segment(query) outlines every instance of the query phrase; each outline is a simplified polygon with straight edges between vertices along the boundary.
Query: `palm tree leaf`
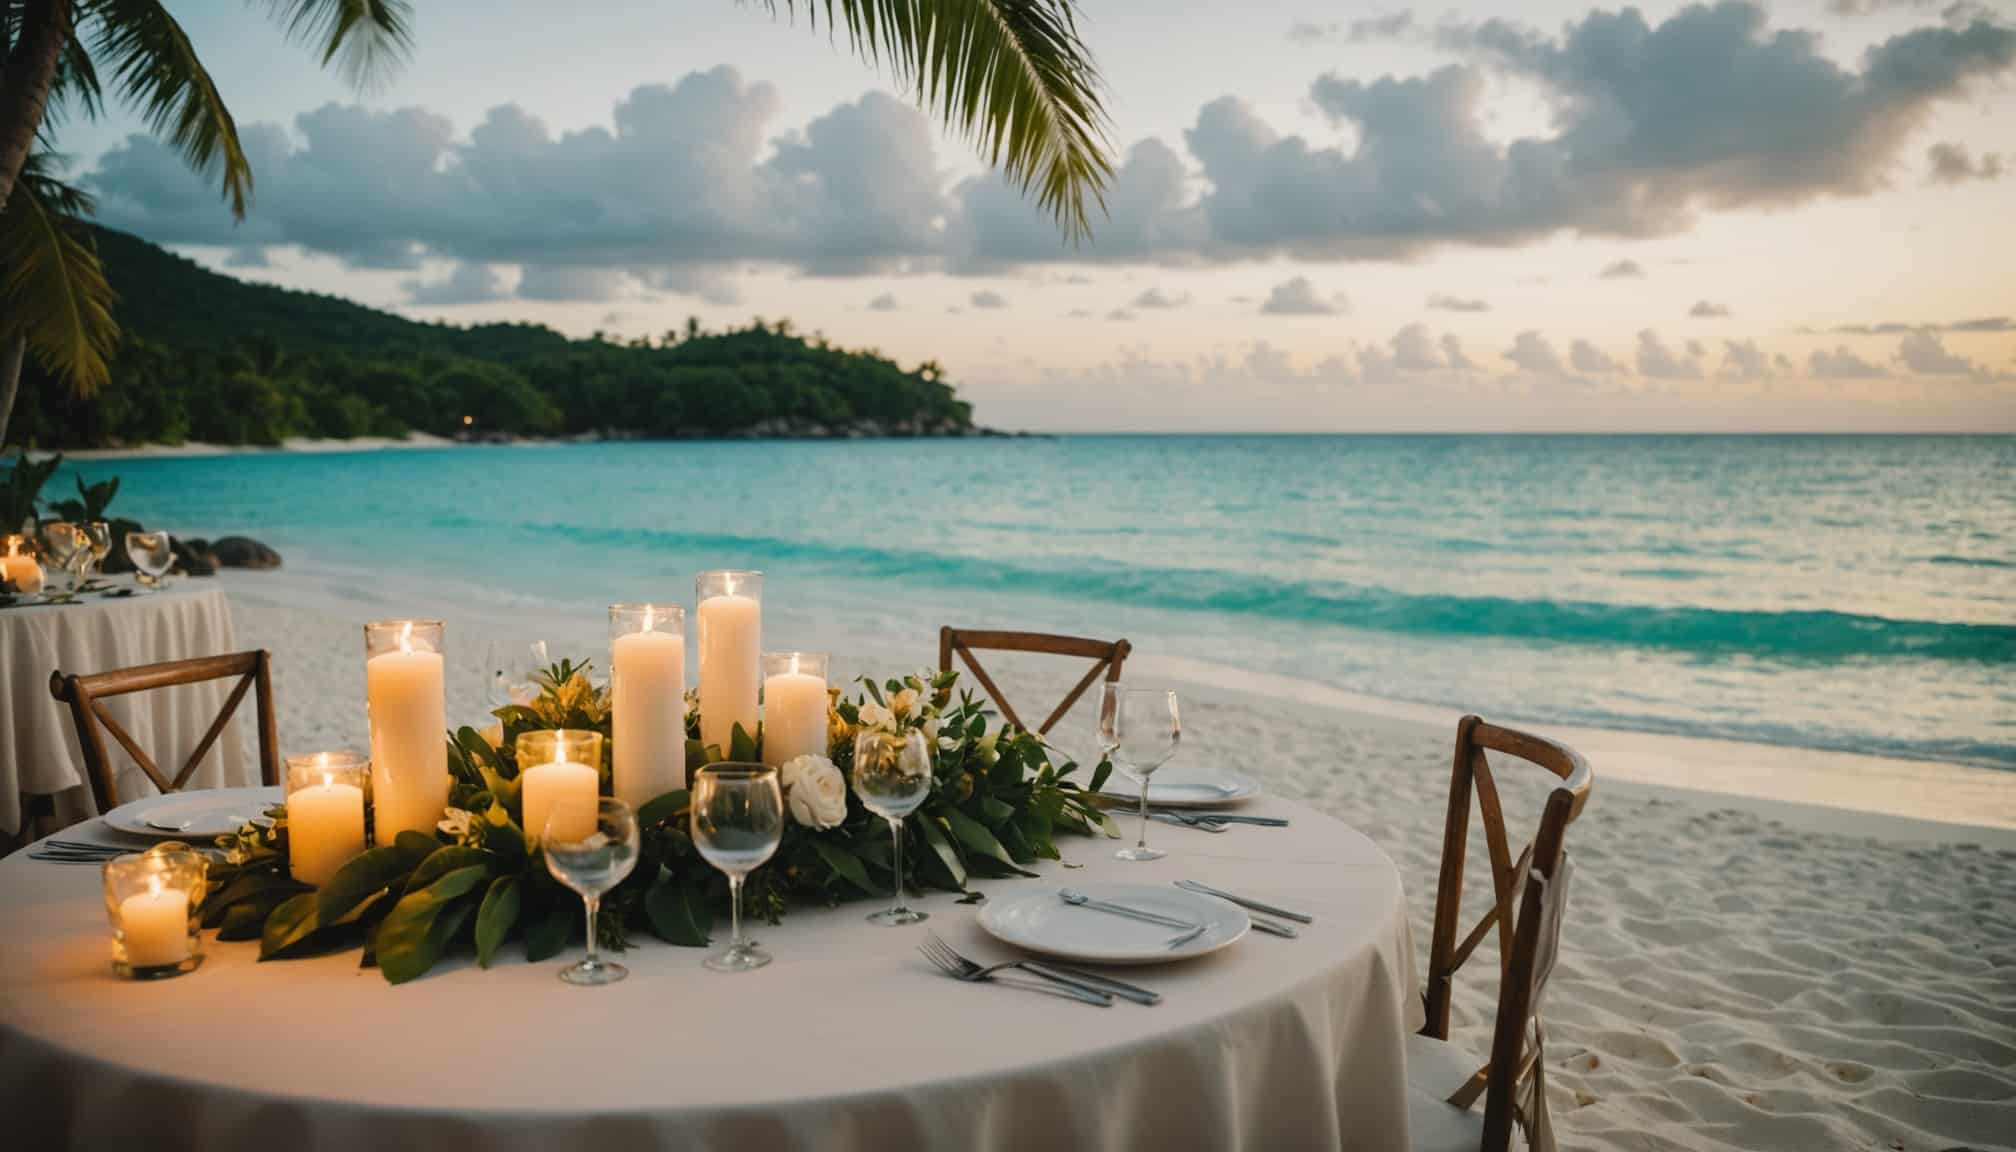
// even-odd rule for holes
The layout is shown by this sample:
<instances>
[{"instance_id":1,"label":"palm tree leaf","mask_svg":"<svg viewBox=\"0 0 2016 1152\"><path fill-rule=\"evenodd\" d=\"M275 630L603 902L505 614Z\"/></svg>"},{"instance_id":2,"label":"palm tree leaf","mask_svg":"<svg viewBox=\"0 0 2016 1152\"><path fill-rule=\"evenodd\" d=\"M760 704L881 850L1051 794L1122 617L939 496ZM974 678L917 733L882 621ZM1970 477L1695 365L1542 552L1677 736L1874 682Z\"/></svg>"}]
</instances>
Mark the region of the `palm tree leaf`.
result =
<instances>
[{"instance_id":1,"label":"palm tree leaf","mask_svg":"<svg viewBox=\"0 0 2016 1152\"><path fill-rule=\"evenodd\" d=\"M339 68L346 80L357 88L371 88L389 77L403 61L411 46L411 7L407 0L265 0L268 8L290 37L316 45L321 50L323 67L340 58Z\"/></svg>"},{"instance_id":2,"label":"palm tree leaf","mask_svg":"<svg viewBox=\"0 0 2016 1152\"><path fill-rule=\"evenodd\" d=\"M86 119L96 120L103 112L102 90L87 44L76 36L66 37L63 53L42 127L43 132L60 123L65 113L73 108L81 111Z\"/></svg>"},{"instance_id":3,"label":"palm tree leaf","mask_svg":"<svg viewBox=\"0 0 2016 1152\"><path fill-rule=\"evenodd\" d=\"M1112 173L1106 115L1101 102L1101 78L1077 30L1074 0L823 0L828 27L847 26L851 48L872 64L885 65L929 107L936 109L946 125L975 141L981 152L1026 194L1034 189L1039 205L1055 217L1067 238L1075 241L1090 234L1090 205L1104 209L1104 188ZM817 27L820 0L805 0L808 18ZM798 0L781 0L786 11L795 14ZM780 0L765 0L774 13Z\"/></svg>"},{"instance_id":4,"label":"palm tree leaf","mask_svg":"<svg viewBox=\"0 0 2016 1152\"><path fill-rule=\"evenodd\" d=\"M94 247L80 231L77 219L54 206L88 203L87 197L50 176L37 155L31 155L13 192L0 214L0 346L18 335L25 336L29 348L45 369L68 382L82 396L109 382L108 360L118 342L118 329L110 311L115 296L104 276Z\"/></svg>"},{"instance_id":5,"label":"palm tree leaf","mask_svg":"<svg viewBox=\"0 0 2016 1152\"><path fill-rule=\"evenodd\" d=\"M137 107L155 133L170 138L190 165L202 172L221 167L222 188L234 215L242 219L253 182L250 166L242 150L233 117L183 29L157 0L87 0L82 14L95 21L94 55L111 65L111 76L119 94Z\"/></svg>"}]
</instances>

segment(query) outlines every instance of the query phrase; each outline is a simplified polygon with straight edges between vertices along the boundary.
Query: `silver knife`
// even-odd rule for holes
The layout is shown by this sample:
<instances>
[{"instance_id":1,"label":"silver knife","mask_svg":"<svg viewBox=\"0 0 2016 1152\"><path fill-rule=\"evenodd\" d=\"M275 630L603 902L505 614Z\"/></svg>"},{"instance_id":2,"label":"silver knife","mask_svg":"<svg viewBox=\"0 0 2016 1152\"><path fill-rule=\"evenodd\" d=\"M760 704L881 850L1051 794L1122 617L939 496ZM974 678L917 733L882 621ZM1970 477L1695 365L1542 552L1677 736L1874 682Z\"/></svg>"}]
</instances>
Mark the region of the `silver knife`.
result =
<instances>
[{"instance_id":1,"label":"silver knife","mask_svg":"<svg viewBox=\"0 0 2016 1152\"><path fill-rule=\"evenodd\" d=\"M1299 933L1293 926L1266 919L1258 915L1249 915L1249 922L1254 929L1266 933L1286 938L1299 938Z\"/></svg>"},{"instance_id":2,"label":"silver knife","mask_svg":"<svg viewBox=\"0 0 2016 1152\"><path fill-rule=\"evenodd\" d=\"M1280 917L1303 924L1314 923L1311 915L1282 908L1211 887L1194 881L1180 880L1175 882L1177 887L1226 900L1249 910Z\"/></svg>"},{"instance_id":3,"label":"silver knife","mask_svg":"<svg viewBox=\"0 0 2016 1152\"><path fill-rule=\"evenodd\" d=\"M1289 827L1289 819L1283 818L1254 816L1195 809L1174 810L1168 809L1151 809L1151 816L1166 813L1186 822L1196 820L1224 823L1235 823L1271 827Z\"/></svg>"},{"instance_id":4,"label":"silver knife","mask_svg":"<svg viewBox=\"0 0 2016 1152\"><path fill-rule=\"evenodd\" d=\"M1152 1006L1161 1002L1162 996L1154 991L1095 973L1047 961L1023 961L1025 968L1063 979L1067 979L1091 986L1137 1003Z\"/></svg>"}]
</instances>

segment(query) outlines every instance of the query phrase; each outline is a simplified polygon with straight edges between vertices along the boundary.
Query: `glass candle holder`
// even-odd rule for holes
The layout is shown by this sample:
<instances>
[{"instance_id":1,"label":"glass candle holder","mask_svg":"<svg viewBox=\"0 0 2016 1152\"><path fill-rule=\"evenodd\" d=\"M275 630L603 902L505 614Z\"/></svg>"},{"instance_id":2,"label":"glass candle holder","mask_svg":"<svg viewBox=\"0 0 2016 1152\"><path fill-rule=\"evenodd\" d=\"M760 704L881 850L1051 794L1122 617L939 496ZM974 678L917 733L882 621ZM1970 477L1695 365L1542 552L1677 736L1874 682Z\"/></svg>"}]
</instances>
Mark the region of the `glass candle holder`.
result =
<instances>
[{"instance_id":1,"label":"glass candle holder","mask_svg":"<svg viewBox=\"0 0 2016 1152\"><path fill-rule=\"evenodd\" d=\"M41 591L44 581L44 574L35 556L32 539L19 533L10 533L0 539L0 579L4 579L17 594L33 594Z\"/></svg>"},{"instance_id":2,"label":"glass candle holder","mask_svg":"<svg viewBox=\"0 0 2016 1152\"><path fill-rule=\"evenodd\" d=\"M286 798L289 869L295 881L315 887L323 886L343 865L366 849L365 799L369 781L369 761L355 752L339 751L290 756L286 761Z\"/></svg>"},{"instance_id":3,"label":"glass candle holder","mask_svg":"<svg viewBox=\"0 0 2016 1152\"><path fill-rule=\"evenodd\" d=\"M522 825L528 845L538 842L549 832L570 843L588 838L595 829L603 738L599 732L571 728L523 732L514 743L521 788Z\"/></svg>"},{"instance_id":4,"label":"glass candle holder","mask_svg":"<svg viewBox=\"0 0 2016 1152\"><path fill-rule=\"evenodd\" d=\"M702 742L717 749L723 759L733 755L732 733L738 723L753 740L758 730L760 680L762 573L753 571L721 570L701 572L696 579L699 700Z\"/></svg>"},{"instance_id":5,"label":"glass candle holder","mask_svg":"<svg viewBox=\"0 0 2016 1152\"><path fill-rule=\"evenodd\" d=\"M774 652L763 656L763 699L762 762L776 767L803 755L828 756L828 654L814 652Z\"/></svg>"},{"instance_id":6,"label":"glass candle holder","mask_svg":"<svg viewBox=\"0 0 2016 1152\"><path fill-rule=\"evenodd\" d=\"M612 793L635 809L662 794L685 787L685 609L676 605L620 604L609 606L611 711L613 756Z\"/></svg>"},{"instance_id":7,"label":"glass candle holder","mask_svg":"<svg viewBox=\"0 0 2016 1152\"><path fill-rule=\"evenodd\" d=\"M168 842L143 852L123 855L106 862L102 868L104 896L112 931L112 967L118 975L136 979L166 978L193 970L202 963L199 911L207 883L207 859L184 843Z\"/></svg>"},{"instance_id":8,"label":"glass candle holder","mask_svg":"<svg viewBox=\"0 0 2016 1152\"><path fill-rule=\"evenodd\" d=\"M445 666L444 627L438 620L391 620L365 624L367 690L374 844L391 845L400 831L417 831L431 836L446 810L450 786L446 749Z\"/></svg>"}]
</instances>

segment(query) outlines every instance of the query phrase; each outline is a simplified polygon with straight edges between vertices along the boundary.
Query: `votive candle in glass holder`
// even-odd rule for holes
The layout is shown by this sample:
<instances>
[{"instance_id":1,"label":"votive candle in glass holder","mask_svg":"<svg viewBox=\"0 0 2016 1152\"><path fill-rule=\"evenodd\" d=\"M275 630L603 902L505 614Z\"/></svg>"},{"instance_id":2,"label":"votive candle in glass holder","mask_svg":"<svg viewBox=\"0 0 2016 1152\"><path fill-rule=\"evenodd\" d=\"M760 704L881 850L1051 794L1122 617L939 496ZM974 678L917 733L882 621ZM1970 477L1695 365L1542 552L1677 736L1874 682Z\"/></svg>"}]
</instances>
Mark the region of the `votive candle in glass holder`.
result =
<instances>
[{"instance_id":1,"label":"votive candle in glass holder","mask_svg":"<svg viewBox=\"0 0 2016 1152\"><path fill-rule=\"evenodd\" d=\"M609 606L611 658L612 792L635 810L656 797L686 786L685 721L685 610L677 605L621 604Z\"/></svg>"},{"instance_id":2,"label":"votive candle in glass holder","mask_svg":"<svg viewBox=\"0 0 2016 1152\"><path fill-rule=\"evenodd\" d=\"M828 755L828 654L812 652L781 652L764 654L762 762L778 767L800 755Z\"/></svg>"},{"instance_id":3,"label":"votive candle in glass holder","mask_svg":"<svg viewBox=\"0 0 2016 1152\"><path fill-rule=\"evenodd\" d=\"M522 824L528 844L539 842L548 830L548 821L559 818L553 833L569 842L587 839L596 829L603 737L598 731L573 729L552 729L520 733L514 745L520 783Z\"/></svg>"},{"instance_id":4,"label":"votive candle in glass holder","mask_svg":"<svg viewBox=\"0 0 2016 1152\"><path fill-rule=\"evenodd\" d=\"M343 865L366 849L365 797L369 771L369 760L353 752L341 751L289 756L286 761L286 800L289 870L295 881L317 888L327 883Z\"/></svg>"},{"instance_id":5,"label":"votive candle in glass holder","mask_svg":"<svg viewBox=\"0 0 2016 1152\"><path fill-rule=\"evenodd\" d=\"M451 786L447 760L443 624L428 620L392 620L365 624L366 664L374 843L380 847L393 843L399 831L416 831L432 835L446 808Z\"/></svg>"},{"instance_id":6,"label":"votive candle in glass holder","mask_svg":"<svg viewBox=\"0 0 2016 1152\"><path fill-rule=\"evenodd\" d=\"M29 537L16 533L11 533L0 538L0 575L18 594L33 594L42 590L45 575L33 553L32 542Z\"/></svg>"},{"instance_id":7,"label":"votive candle in glass holder","mask_svg":"<svg viewBox=\"0 0 2016 1152\"><path fill-rule=\"evenodd\" d=\"M700 573L696 579L699 700L702 743L716 747L723 758L733 757L732 732L738 723L752 739L757 735L760 681L762 572L719 570Z\"/></svg>"},{"instance_id":8,"label":"votive candle in glass holder","mask_svg":"<svg viewBox=\"0 0 2016 1152\"><path fill-rule=\"evenodd\" d=\"M207 884L207 859L184 843L168 842L140 853L121 855L105 863L102 868L104 896L112 931L112 967L118 975L136 979L163 978L194 970L202 961L198 912Z\"/></svg>"}]
</instances>

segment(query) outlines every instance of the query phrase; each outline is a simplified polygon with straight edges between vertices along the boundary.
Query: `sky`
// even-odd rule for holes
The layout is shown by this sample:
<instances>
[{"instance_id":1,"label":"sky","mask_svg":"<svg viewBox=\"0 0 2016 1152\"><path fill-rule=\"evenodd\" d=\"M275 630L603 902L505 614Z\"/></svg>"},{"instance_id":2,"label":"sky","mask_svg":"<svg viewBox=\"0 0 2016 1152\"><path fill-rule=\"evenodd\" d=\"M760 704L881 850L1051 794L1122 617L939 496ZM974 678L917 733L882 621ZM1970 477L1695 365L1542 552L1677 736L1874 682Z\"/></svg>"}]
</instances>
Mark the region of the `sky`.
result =
<instances>
[{"instance_id":1,"label":"sky","mask_svg":"<svg viewBox=\"0 0 2016 1152\"><path fill-rule=\"evenodd\" d=\"M768 317L909 363L937 359L988 425L1044 430L1237 431L2016 431L2016 0L1812 0L1680 6L1322 4L1316 0L1084 0L1081 30L1105 78L1117 171L1090 240L1078 246L890 81L826 34L729 0L601 0L560 21L545 1L420 0L412 56L390 81L360 93L252 9L222 0L170 0L240 124L257 183L250 213L234 223L212 177L192 173L128 111L62 121L55 142L99 199L100 218L241 277L333 293L415 317L465 323L515 318L626 337Z\"/></svg>"}]
</instances>

